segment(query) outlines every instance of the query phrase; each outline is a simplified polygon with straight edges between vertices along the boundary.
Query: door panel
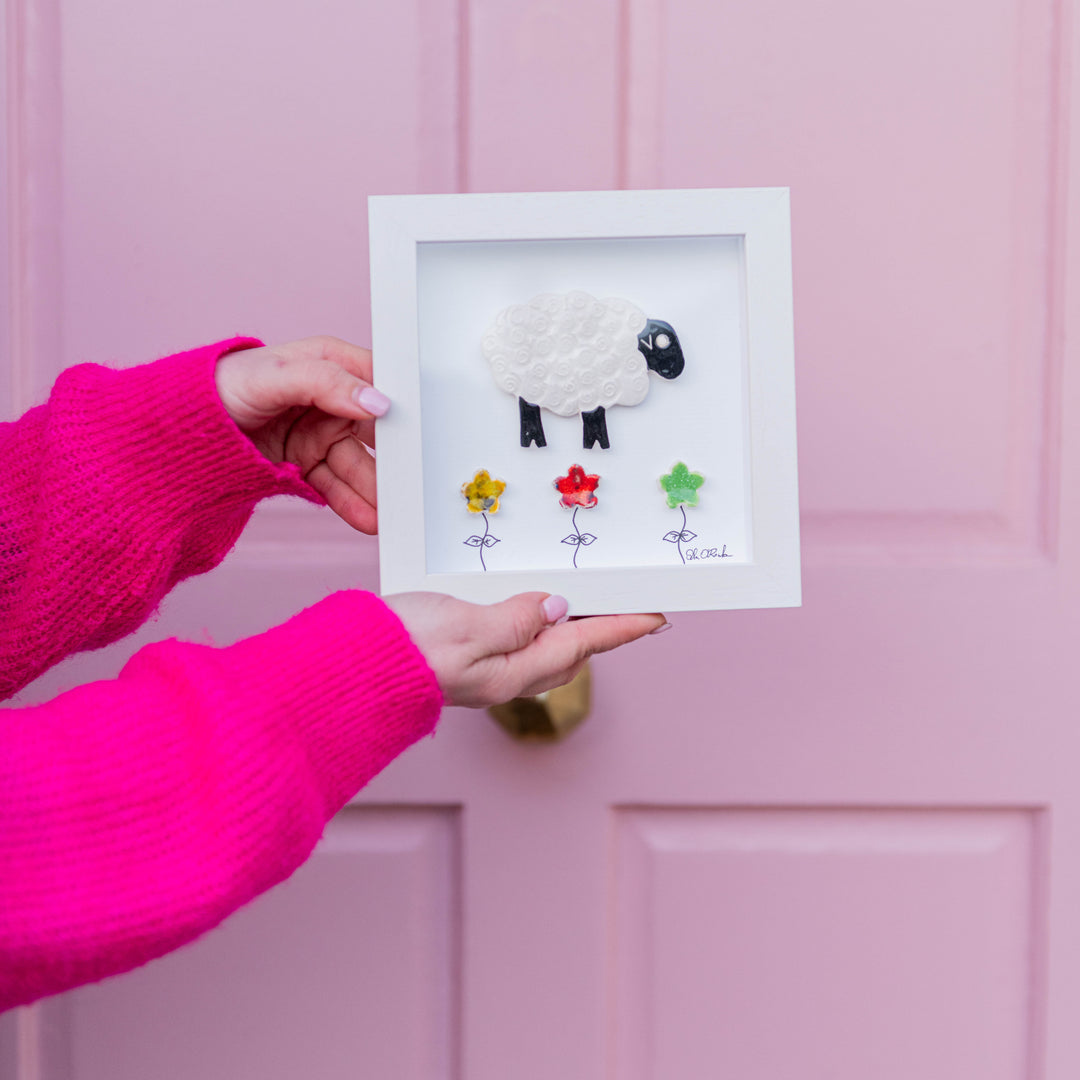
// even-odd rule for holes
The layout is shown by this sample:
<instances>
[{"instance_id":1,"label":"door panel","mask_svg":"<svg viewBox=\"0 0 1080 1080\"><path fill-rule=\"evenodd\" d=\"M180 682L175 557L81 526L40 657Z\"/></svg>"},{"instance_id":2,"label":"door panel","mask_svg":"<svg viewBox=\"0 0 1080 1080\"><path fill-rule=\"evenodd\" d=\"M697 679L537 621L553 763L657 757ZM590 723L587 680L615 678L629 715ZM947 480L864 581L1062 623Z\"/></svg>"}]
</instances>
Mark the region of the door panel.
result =
<instances>
[{"instance_id":1,"label":"door panel","mask_svg":"<svg viewBox=\"0 0 1080 1080\"><path fill-rule=\"evenodd\" d=\"M470 191L602 190L616 185L621 132L618 120L620 109L620 8L616 0L547 0L541 3L506 3L501 0L468 0L468 42L467 97L463 114L467 138L463 147L464 175Z\"/></svg>"},{"instance_id":2,"label":"door panel","mask_svg":"<svg viewBox=\"0 0 1080 1080\"><path fill-rule=\"evenodd\" d=\"M792 186L802 498L807 549L866 548L876 558L968 559L972 548L1030 552L1044 545L1054 428L1046 429L1049 397L1061 360L1060 340L1054 337L1052 275L1060 271L1061 203L1056 171L1062 130L1057 7L1050 1L1020 5L1007 0L982 4L919 2L885 7L851 2L801 6L778 0L753 4L630 0L628 167L631 186Z\"/></svg>"},{"instance_id":3,"label":"door panel","mask_svg":"<svg viewBox=\"0 0 1080 1080\"><path fill-rule=\"evenodd\" d=\"M114 1080L116 1076L153 1077L157 1080L232 1080L237 1077L304 1076L346 1080L359 1074L422 1080L456 1076L459 830L453 810L349 808L332 822L313 857L290 881L253 902L243 915L191 946L137 972L79 992L70 1038L79 1080Z\"/></svg>"},{"instance_id":4,"label":"door panel","mask_svg":"<svg viewBox=\"0 0 1080 1080\"><path fill-rule=\"evenodd\" d=\"M619 813L617 897L620 1041L616 1076L694 1076L703 1061L720 1076L871 1076L883 1080L923 1075L1012 1079L1025 1074L1033 1041L1028 1003L1043 973L1031 965L1040 816L1026 811L838 810L713 810L632 808Z\"/></svg>"},{"instance_id":5,"label":"door panel","mask_svg":"<svg viewBox=\"0 0 1080 1080\"><path fill-rule=\"evenodd\" d=\"M456 8L451 0L388 4L317 0L303 4L255 4L242 0L208 3L59 0L62 32L57 59L62 73L63 259L64 361L153 357L180 341L214 340L248 328L269 340L287 340L331 326L359 341L370 336L367 297L367 190L444 190L456 181Z\"/></svg>"}]
</instances>

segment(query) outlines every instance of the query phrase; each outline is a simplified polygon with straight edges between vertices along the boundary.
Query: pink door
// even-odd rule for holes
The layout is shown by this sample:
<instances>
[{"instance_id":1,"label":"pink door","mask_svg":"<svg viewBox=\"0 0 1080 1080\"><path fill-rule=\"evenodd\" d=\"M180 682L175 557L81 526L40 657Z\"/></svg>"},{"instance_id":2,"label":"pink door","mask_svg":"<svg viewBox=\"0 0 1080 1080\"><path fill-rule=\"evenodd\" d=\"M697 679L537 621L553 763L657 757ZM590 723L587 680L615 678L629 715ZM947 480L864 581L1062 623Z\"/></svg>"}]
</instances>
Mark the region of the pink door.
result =
<instances>
[{"instance_id":1,"label":"pink door","mask_svg":"<svg viewBox=\"0 0 1080 1080\"><path fill-rule=\"evenodd\" d=\"M912 0L899 4L781 0L365 0L216 0L6 0L5 308L11 364L0 388L12 412L35 401L62 367L82 359L133 362L243 330L277 341L318 331L367 340L367 192L772 185L792 187L805 572L803 609L674 616L675 630L595 663L595 714L561 746L517 745L482 713L449 710L438 735L401 758L336 819L307 868L194 946L141 970L0 1021L0 1074L23 1080L270 1080L300 1077L488 1080L905 1079L1068 1080L1080 1074L1080 501L1080 387L1065 367L1075 353L1080 215L1069 137L1077 43L1069 0ZM33 688L31 697L114 671L139 643L171 634L228 640L264 628L331 589L376 582L375 546L308 508L270 504L220 571L180 589L135 643L73 660Z\"/></svg>"}]
</instances>

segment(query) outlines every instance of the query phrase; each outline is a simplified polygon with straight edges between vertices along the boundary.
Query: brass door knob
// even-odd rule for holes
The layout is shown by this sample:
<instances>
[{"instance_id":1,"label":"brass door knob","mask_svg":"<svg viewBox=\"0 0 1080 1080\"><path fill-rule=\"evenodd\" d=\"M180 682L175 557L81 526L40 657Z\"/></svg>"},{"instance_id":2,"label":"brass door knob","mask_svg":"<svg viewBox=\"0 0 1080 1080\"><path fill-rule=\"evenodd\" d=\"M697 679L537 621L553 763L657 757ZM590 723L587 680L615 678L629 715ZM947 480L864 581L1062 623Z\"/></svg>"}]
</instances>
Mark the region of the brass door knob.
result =
<instances>
[{"instance_id":1,"label":"brass door knob","mask_svg":"<svg viewBox=\"0 0 1080 1080\"><path fill-rule=\"evenodd\" d=\"M568 684L535 696L516 698L487 710L497 723L515 739L534 742L554 742L563 738L587 717L591 703L591 678L589 665L588 662Z\"/></svg>"}]
</instances>

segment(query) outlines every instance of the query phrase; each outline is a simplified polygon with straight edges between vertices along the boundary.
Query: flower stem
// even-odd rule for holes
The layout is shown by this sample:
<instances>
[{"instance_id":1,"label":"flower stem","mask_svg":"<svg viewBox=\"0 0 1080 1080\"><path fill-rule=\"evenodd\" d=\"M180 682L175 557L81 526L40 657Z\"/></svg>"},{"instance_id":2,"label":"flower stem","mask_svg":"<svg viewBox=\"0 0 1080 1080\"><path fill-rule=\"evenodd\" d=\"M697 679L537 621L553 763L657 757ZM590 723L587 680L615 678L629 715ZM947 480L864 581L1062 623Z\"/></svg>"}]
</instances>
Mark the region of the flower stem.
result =
<instances>
[{"instance_id":1,"label":"flower stem","mask_svg":"<svg viewBox=\"0 0 1080 1080\"><path fill-rule=\"evenodd\" d=\"M686 519L685 506L680 504L680 509L682 513L682 525L677 542L677 548L683 565L685 565L685 558L683 554L681 546L682 540L682 536L686 530Z\"/></svg>"},{"instance_id":2,"label":"flower stem","mask_svg":"<svg viewBox=\"0 0 1080 1080\"><path fill-rule=\"evenodd\" d=\"M480 559L483 571L487 570L484 558L485 541L489 533L489 521L485 512L481 514L485 522L485 532L479 547Z\"/></svg>"},{"instance_id":3,"label":"flower stem","mask_svg":"<svg viewBox=\"0 0 1080 1080\"><path fill-rule=\"evenodd\" d=\"M575 505L572 515L572 525L578 537L580 538L580 532L576 524L576 514L579 507ZM578 543L574 545L573 566L577 569L577 559L580 548L580 539Z\"/></svg>"}]
</instances>

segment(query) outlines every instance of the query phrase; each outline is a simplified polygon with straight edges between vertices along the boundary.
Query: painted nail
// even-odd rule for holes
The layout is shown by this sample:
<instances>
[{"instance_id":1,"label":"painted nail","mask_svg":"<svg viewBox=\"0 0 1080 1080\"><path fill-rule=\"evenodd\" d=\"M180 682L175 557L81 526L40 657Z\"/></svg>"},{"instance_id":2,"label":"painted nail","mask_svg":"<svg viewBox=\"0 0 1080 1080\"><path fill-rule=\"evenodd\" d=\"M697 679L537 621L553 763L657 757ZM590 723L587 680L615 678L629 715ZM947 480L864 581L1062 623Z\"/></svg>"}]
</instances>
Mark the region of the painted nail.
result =
<instances>
[{"instance_id":1,"label":"painted nail","mask_svg":"<svg viewBox=\"0 0 1080 1080\"><path fill-rule=\"evenodd\" d=\"M391 404L389 398L373 387L364 385L354 392L354 399L358 405L375 417L381 417L387 412Z\"/></svg>"},{"instance_id":2,"label":"painted nail","mask_svg":"<svg viewBox=\"0 0 1080 1080\"><path fill-rule=\"evenodd\" d=\"M673 625L669 622L666 622L648 633L651 635L657 635L665 632L671 629Z\"/></svg>"},{"instance_id":3,"label":"painted nail","mask_svg":"<svg viewBox=\"0 0 1080 1080\"><path fill-rule=\"evenodd\" d=\"M555 595L550 595L541 604L547 624L556 624L567 618L569 605L565 597Z\"/></svg>"}]
</instances>

